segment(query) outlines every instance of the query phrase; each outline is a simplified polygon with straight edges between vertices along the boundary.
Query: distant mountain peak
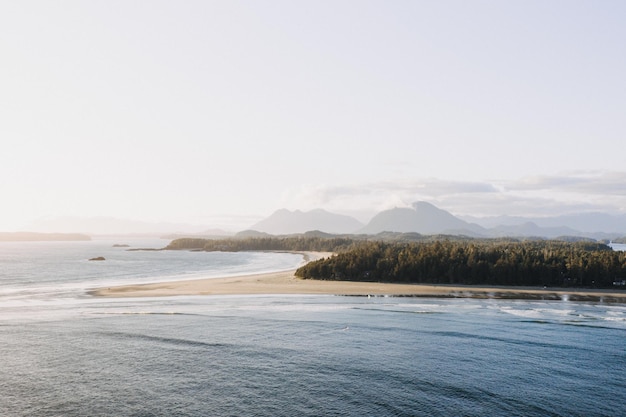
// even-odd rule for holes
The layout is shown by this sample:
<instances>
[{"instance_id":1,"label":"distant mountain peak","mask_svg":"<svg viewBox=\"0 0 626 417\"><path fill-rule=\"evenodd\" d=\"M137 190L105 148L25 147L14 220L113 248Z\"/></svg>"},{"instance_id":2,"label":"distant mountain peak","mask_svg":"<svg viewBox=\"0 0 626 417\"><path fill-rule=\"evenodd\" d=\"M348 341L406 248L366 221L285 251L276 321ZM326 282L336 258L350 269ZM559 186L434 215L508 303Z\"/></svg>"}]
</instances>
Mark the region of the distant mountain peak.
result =
<instances>
[{"instance_id":1,"label":"distant mountain peak","mask_svg":"<svg viewBox=\"0 0 626 417\"><path fill-rule=\"evenodd\" d=\"M384 211L376 215L360 232L367 234L377 234L385 231L406 233L413 232L424 234L441 234L452 230L456 233L463 232L467 234L477 234L483 230L479 226L468 223L439 208L430 203L422 201L419 201L412 204L410 208L396 208Z\"/></svg>"},{"instance_id":2,"label":"distant mountain peak","mask_svg":"<svg viewBox=\"0 0 626 417\"><path fill-rule=\"evenodd\" d=\"M441 209L432 204L425 201L418 201L413 203L412 203L411 207L416 210L425 209L433 209L441 211L445 211Z\"/></svg>"},{"instance_id":3,"label":"distant mountain peak","mask_svg":"<svg viewBox=\"0 0 626 417\"><path fill-rule=\"evenodd\" d=\"M336 233L340 234L349 233L354 233L364 225L352 217L329 212L323 209L315 209L310 211L304 212L300 210L291 211L286 209L279 209L267 218L251 226L250 229L277 235L302 233L315 230L327 233Z\"/></svg>"}]
</instances>

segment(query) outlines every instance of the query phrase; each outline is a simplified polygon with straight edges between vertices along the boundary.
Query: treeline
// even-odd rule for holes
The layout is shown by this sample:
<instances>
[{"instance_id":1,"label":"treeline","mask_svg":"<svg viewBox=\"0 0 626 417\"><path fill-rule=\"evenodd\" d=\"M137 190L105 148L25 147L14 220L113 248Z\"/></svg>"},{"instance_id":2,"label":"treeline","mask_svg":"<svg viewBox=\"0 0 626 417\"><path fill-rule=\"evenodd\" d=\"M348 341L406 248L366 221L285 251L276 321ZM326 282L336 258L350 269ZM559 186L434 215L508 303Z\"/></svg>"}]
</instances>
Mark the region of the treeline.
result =
<instances>
[{"instance_id":1,"label":"treeline","mask_svg":"<svg viewBox=\"0 0 626 417\"><path fill-rule=\"evenodd\" d=\"M435 235L426 236L415 233L406 233L384 232L374 236L362 235L334 235L314 231L299 235L271 236L272 235L258 236L236 237L220 239L206 238L176 238L164 249L171 250L235 251L275 250L298 251L340 252L348 250L364 242L375 241L398 243L419 242L433 242L441 240L464 241L478 241L477 239L463 236ZM487 239L487 241L513 241L512 239Z\"/></svg>"},{"instance_id":2,"label":"treeline","mask_svg":"<svg viewBox=\"0 0 626 417\"><path fill-rule=\"evenodd\" d=\"M609 246L600 243L580 242L571 243L559 241L449 241L396 243L378 242L361 242L347 251L328 258L309 263L296 271L296 275L303 278L330 280L412 283L521 286L613 287L615 282L626 280L626 252L613 251Z\"/></svg>"},{"instance_id":3,"label":"treeline","mask_svg":"<svg viewBox=\"0 0 626 417\"><path fill-rule=\"evenodd\" d=\"M170 249L174 250L179 249L211 251L304 251L331 252L338 252L347 250L355 244L354 240L347 238L324 238L295 236L293 237L255 237L239 239L216 239L182 238L173 240L165 249Z\"/></svg>"}]
</instances>

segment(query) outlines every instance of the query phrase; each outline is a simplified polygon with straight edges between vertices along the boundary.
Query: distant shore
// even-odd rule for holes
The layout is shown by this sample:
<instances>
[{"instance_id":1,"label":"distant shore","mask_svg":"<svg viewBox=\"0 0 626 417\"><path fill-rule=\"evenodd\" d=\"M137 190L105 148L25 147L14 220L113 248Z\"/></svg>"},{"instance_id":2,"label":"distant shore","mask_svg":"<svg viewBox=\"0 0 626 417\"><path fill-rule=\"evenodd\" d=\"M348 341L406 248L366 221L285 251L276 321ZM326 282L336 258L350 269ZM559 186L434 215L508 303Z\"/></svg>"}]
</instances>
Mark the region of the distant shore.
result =
<instances>
[{"instance_id":1,"label":"distant shore","mask_svg":"<svg viewBox=\"0 0 626 417\"><path fill-rule=\"evenodd\" d=\"M0 242L17 242L40 241L90 241L91 237L87 235L78 233L49 233L27 232L0 232Z\"/></svg>"},{"instance_id":2,"label":"distant shore","mask_svg":"<svg viewBox=\"0 0 626 417\"><path fill-rule=\"evenodd\" d=\"M294 276L295 270L220 278L213 278L119 286L91 290L88 294L104 297L154 297L200 295L277 295L284 294L358 296L386 296L425 297L515 299L584 301L626 303L626 291L552 288L461 286L412 284L342 281L306 280ZM314 259L330 255L323 253L306 253L305 260Z\"/></svg>"}]
</instances>

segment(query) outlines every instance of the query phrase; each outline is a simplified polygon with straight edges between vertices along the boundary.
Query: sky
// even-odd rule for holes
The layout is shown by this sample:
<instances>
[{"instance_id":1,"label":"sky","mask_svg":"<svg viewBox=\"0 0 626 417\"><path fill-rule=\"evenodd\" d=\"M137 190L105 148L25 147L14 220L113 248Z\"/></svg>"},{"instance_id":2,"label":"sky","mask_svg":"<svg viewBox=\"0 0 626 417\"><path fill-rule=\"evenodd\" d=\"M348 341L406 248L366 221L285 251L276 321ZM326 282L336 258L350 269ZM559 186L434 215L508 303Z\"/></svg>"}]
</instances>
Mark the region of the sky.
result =
<instances>
[{"instance_id":1,"label":"sky","mask_svg":"<svg viewBox=\"0 0 626 417\"><path fill-rule=\"evenodd\" d=\"M626 214L626 24L626 2L618 0L404 1L258 1L51 1L8 0L0 3L0 231L26 230L37 220L68 216L121 218L157 222L181 222L231 229L244 228L282 208L306 210L321 208L365 221L382 210L426 200L459 216L541 216L593 211Z\"/></svg>"}]
</instances>

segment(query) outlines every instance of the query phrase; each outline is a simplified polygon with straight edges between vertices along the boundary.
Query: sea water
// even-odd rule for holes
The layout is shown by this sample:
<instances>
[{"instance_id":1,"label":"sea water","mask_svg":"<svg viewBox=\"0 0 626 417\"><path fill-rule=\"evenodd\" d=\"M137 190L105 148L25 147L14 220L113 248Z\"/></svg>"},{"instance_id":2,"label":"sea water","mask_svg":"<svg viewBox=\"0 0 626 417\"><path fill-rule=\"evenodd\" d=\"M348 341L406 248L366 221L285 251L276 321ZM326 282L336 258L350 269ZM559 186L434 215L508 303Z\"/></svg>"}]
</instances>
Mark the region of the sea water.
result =
<instances>
[{"instance_id":1,"label":"sea water","mask_svg":"<svg viewBox=\"0 0 626 417\"><path fill-rule=\"evenodd\" d=\"M302 262L299 255L249 253L229 254L177 251L129 252L102 241L91 242L2 244L0 255L0 416L491 416L626 416L626 306L617 304L546 301L320 296L202 296L124 299L90 297L85 291L95 286L219 275L291 268ZM86 261L93 256L105 256L106 262Z\"/></svg>"}]
</instances>

